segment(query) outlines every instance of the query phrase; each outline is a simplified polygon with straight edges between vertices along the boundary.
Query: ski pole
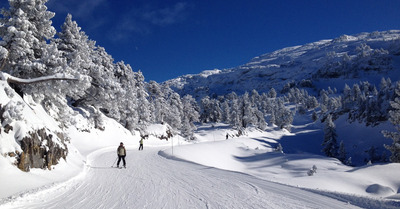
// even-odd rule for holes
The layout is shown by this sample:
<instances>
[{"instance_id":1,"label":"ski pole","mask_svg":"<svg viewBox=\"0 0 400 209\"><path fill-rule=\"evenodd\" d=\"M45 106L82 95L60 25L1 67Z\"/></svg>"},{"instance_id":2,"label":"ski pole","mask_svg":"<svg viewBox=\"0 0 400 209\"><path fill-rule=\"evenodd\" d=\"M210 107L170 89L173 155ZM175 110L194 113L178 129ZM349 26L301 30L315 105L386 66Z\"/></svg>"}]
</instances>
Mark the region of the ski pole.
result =
<instances>
[{"instance_id":1,"label":"ski pole","mask_svg":"<svg viewBox=\"0 0 400 209\"><path fill-rule=\"evenodd\" d=\"M113 167L116 162L118 158L119 157L117 157L112 166L110 167Z\"/></svg>"}]
</instances>

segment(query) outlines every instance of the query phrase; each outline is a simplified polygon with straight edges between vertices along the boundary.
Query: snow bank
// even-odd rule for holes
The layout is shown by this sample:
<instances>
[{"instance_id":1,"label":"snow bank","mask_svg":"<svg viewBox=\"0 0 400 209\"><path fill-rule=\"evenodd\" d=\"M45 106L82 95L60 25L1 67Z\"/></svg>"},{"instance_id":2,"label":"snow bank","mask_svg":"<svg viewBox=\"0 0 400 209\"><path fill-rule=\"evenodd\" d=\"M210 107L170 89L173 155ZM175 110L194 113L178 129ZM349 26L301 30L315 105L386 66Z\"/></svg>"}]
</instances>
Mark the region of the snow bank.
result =
<instances>
[{"instance_id":1,"label":"snow bank","mask_svg":"<svg viewBox=\"0 0 400 209\"><path fill-rule=\"evenodd\" d=\"M323 191L336 192L352 195L376 198L399 199L400 180L396 174L400 171L400 164L371 165L360 167L351 167L344 165L336 159L313 154L302 153L300 154L286 154L275 151L275 148L281 137L287 135L287 132L270 130L266 132L261 132L257 130L248 131L246 135L225 140L223 133L231 131L225 126L218 125L213 128L208 126L200 128L196 135L200 143L184 146L179 146L174 148L174 157L217 168L250 174L263 179L293 186ZM307 173L315 164L317 173L310 177ZM165 154L171 154L171 150L165 150Z\"/></svg>"},{"instance_id":2,"label":"snow bank","mask_svg":"<svg viewBox=\"0 0 400 209\"><path fill-rule=\"evenodd\" d=\"M53 184L59 182L63 182L76 176L83 173L88 155L93 152L99 149L104 148L116 149L120 142L124 142L129 149L136 145L139 138L133 135L114 120L108 118L103 116L103 118L106 129L102 131L94 128L88 120L81 114L76 113L74 119L75 126L70 126L67 130L63 130L58 126L58 122L46 112L40 104L35 103L31 97L25 95L23 100L14 90L9 87L6 81L0 80L0 103L5 112L2 116L6 118L4 122L12 126L8 133L2 128L0 134L0 189L0 198L10 197L10 195L21 195L28 191ZM52 133L65 133L70 140L67 144L68 148L68 155L65 161L62 157L58 164L52 167L51 171L47 170L31 168L30 172L23 172L13 165L16 161L16 157L11 157L8 153L22 152L19 141L30 131L38 130L43 128Z\"/></svg>"}]
</instances>

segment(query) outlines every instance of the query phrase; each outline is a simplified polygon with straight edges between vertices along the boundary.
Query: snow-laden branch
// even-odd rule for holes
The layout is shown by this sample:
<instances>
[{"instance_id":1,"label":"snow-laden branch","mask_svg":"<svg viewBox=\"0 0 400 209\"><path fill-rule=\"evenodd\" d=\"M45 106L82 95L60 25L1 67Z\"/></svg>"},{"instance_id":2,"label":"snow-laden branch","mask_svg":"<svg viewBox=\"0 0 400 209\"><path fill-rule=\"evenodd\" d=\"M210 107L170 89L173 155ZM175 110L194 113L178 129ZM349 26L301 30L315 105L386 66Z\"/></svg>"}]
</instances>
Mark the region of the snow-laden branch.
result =
<instances>
[{"instance_id":1,"label":"snow-laden branch","mask_svg":"<svg viewBox=\"0 0 400 209\"><path fill-rule=\"evenodd\" d=\"M32 84L36 83L49 81L56 80L61 80L78 81L79 79L75 77L68 75L67 75L60 73L53 75L49 76L37 77L39 78L25 79L19 78L3 73L1 73L0 78L1 76L2 80L6 80L8 83L21 84Z\"/></svg>"}]
</instances>

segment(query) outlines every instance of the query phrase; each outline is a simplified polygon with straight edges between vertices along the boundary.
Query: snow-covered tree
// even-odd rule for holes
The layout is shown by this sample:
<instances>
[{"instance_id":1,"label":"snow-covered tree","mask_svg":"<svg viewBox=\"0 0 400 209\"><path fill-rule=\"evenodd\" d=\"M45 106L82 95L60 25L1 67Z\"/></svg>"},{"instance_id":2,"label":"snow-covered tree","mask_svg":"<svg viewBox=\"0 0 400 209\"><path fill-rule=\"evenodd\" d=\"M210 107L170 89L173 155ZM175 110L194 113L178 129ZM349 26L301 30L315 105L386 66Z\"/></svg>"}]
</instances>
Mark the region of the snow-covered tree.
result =
<instances>
[{"instance_id":1,"label":"snow-covered tree","mask_svg":"<svg viewBox=\"0 0 400 209\"><path fill-rule=\"evenodd\" d=\"M136 88L129 92L129 93L133 93L135 90L137 97L137 107L136 109L138 117L138 123L139 127L137 127L141 130L151 122L151 111L150 106L151 106L148 100L149 95L148 94L145 89L144 81L144 77L141 71L139 71L135 73ZM132 70L129 65L130 72L132 72Z\"/></svg>"},{"instance_id":2,"label":"snow-covered tree","mask_svg":"<svg viewBox=\"0 0 400 209\"><path fill-rule=\"evenodd\" d=\"M330 114L326 117L325 121L324 134L324 140L322 144L323 148L322 152L323 151L328 157L335 157L335 159L338 155L338 152L337 137L335 125L333 121L332 120L332 115Z\"/></svg>"},{"instance_id":3,"label":"snow-covered tree","mask_svg":"<svg viewBox=\"0 0 400 209\"><path fill-rule=\"evenodd\" d=\"M91 55L95 48L94 42L90 40L87 35L83 32L76 22L72 20L72 15L68 14L61 28L62 28L61 32L57 33L59 38L56 41L59 49L63 54L66 59L69 66L77 71L79 71L83 74L87 75L91 70L91 68L95 67L91 59Z\"/></svg>"},{"instance_id":4,"label":"snow-covered tree","mask_svg":"<svg viewBox=\"0 0 400 209\"><path fill-rule=\"evenodd\" d=\"M284 129L290 130L290 126L292 123L294 118L294 114L289 109L285 107L284 102L282 98L278 98L276 101L276 103L274 106L273 113L273 117L275 120L274 124L281 128L281 129L286 128ZM271 119L270 122L272 122Z\"/></svg>"},{"instance_id":5,"label":"snow-covered tree","mask_svg":"<svg viewBox=\"0 0 400 209\"><path fill-rule=\"evenodd\" d=\"M311 117L314 122L318 119L318 116L316 112L314 110Z\"/></svg>"},{"instance_id":6,"label":"snow-covered tree","mask_svg":"<svg viewBox=\"0 0 400 209\"><path fill-rule=\"evenodd\" d=\"M383 131L384 136L393 140L393 143L390 145L384 145L386 149L390 151L391 152L390 161L394 163L400 163L400 82L397 82L395 91L396 95L395 99L390 103L393 109L393 110L389 111L389 120L395 127L397 131L395 132Z\"/></svg>"},{"instance_id":7,"label":"snow-covered tree","mask_svg":"<svg viewBox=\"0 0 400 209\"><path fill-rule=\"evenodd\" d=\"M275 102L275 98L269 98L269 96L265 93L264 92L261 96L261 102L259 108L264 114L264 115L269 114L271 114L273 110L273 102Z\"/></svg>"},{"instance_id":8,"label":"snow-covered tree","mask_svg":"<svg viewBox=\"0 0 400 209\"><path fill-rule=\"evenodd\" d=\"M343 109L346 111L350 111L348 110L352 109L353 101L351 98L352 98L351 91L351 89L346 83L345 86L343 90L343 94L342 99Z\"/></svg>"},{"instance_id":9,"label":"snow-covered tree","mask_svg":"<svg viewBox=\"0 0 400 209\"><path fill-rule=\"evenodd\" d=\"M200 118L201 122L205 123L214 122L221 122L223 118L223 112L220 106L221 106L220 102L216 99L210 99L210 97L206 96L207 97L203 97L200 102L201 112Z\"/></svg>"},{"instance_id":10,"label":"snow-covered tree","mask_svg":"<svg viewBox=\"0 0 400 209\"><path fill-rule=\"evenodd\" d=\"M199 115L197 105L195 99L190 95L185 95L182 99L182 104L183 108L182 115L182 120L181 118L182 124L181 131L182 135L188 139L193 139L193 133L195 129L196 131L196 125L195 127L194 122L199 122Z\"/></svg>"},{"instance_id":11,"label":"snow-covered tree","mask_svg":"<svg viewBox=\"0 0 400 209\"><path fill-rule=\"evenodd\" d=\"M273 88L271 88L268 93L269 98L276 98L277 94L276 90Z\"/></svg>"},{"instance_id":12,"label":"snow-covered tree","mask_svg":"<svg viewBox=\"0 0 400 209\"><path fill-rule=\"evenodd\" d=\"M245 128L249 126L247 125L254 124L254 111L253 106L250 100L248 92L244 92L246 93L241 97L240 104L240 116L242 123L241 122L241 127Z\"/></svg>"},{"instance_id":13,"label":"snow-covered tree","mask_svg":"<svg viewBox=\"0 0 400 209\"><path fill-rule=\"evenodd\" d=\"M98 46L92 53L91 57L93 63L96 67L90 68L89 76L91 77L91 87L85 91L85 95L83 96L84 104L94 106L101 109L106 115L115 119L118 121L120 120L120 112L118 108L119 99L124 93L121 88L121 84L117 80L114 74L115 70L114 67L113 58L106 51L103 47Z\"/></svg>"},{"instance_id":14,"label":"snow-covered tree","mask_svg":"<svg viewBox=\"0 0 400 209\"><path fill-rule=\"evenodd\" d=\"M8 57L2 61L4 61L2 70L14 76L22 78L30 78L39 77L44 75L48 75L48 66L42 62L42 57L48 46L47 42L53 38L56 32L51 21L55 14L53 12L47 11L45 4L48 0L9 0L9 10L2 10L3 17L0 21L2 28L0 31L0 36L2 40L0 46L4 48L8 51Z\"/></svg>"},{"instance_id":15,"label":"snow-covered tree","mask_svg":"<svg viewBox=\"0 0 400 209\"><path fill-rule=\"evenodd\" d=\"M234 92L229 93L226 98L230 101L231 105L230 113L230 119L229 124L234 128L239 130L242 126L241 125L240 110L239 103L239 99L236 93Z\"/></svg>"},{"instance_id":16,"label":"snow-covered tree","mask_svg":"<svg viewBox=\"0 0 400 209\"><path fill-rule=\"evenodd\" d=\"M176 92L172 92L174 93L171 93L167 100L167 102L169 105L169 110L165 118L165 122L169 124L172 127L176 129L180 129L182 125L182 120L181 122L183 107L180 96Z\"/></svg>"},{"instance_id":17,"label":"snow-covered tree","mask_svg":"<svg viewBox=\"0 0 400 209\"><path fill-rule=\"evenodd\" d=\"M256 107L260 106L260 96L258 92L256 91L258 90L253 89L250 96L251 101L250 99L252 105L254 106L258 106Z\"/></svg>"},{"instance_id":18,"label":"snow-covered tree","mask_svg":"<svg viewBox=\"0 0 400 209\"><path fill-rule=\"evenodd\" d=\"M113 76L116 78L111 77L110 79L115 79L115 82L119 84L120 89L113 89L114 93L118 96L118 103L112 103L118 106L113 108L118 112L119 116L118 121L126 128L131 131L138 130L136 129L142 130L138 126L140 121L138 111L139 107L138 100L137 88L138 84L135 75L130 66L121 61L115 64ZM105 100L106 104L109 102ZM149 106L145 106L144 109Z\"/></svg>"},{"instance_id":19,"label":"snow-covered tree","mask_svg":"<svg viewBox=\"0 0 400 209\"><path fill-rule=\"evenodd\" d=\"M222 121L227 122L225 123L229 123L231 121L230 108L229 103L226 99L221 105L222 113L223 113L223 117Z\"/></svg>"},{"instance_id":20,"label":"snow-covered tree","mask_svg":"<svg viewBox=\"0 0 400 209\"><path fill-rule=\"evenodd\" d=\"M307 172L308 176L312 176L317 172L317 168L316 165L313 165L311 169Z\"/></svg>"},{"instance_id":21,"label":"snow-covered tree","mask_svg":"<svg viewBox=\"0 0 400 209\"><path fill-rule=\"evenodd\" d=\"M168 114L168 105L166 100L166 96L162 90L162 86L161 86L156 82L151 80L147 86L147 91L149 95L149 99L151 106L152 120L150 121L157 123L163 123L165 118Z\"/></svg>"},{"instance_id":22,"label":"snow-covered tree","mask_svg":"<svg viewBox=\"0 0 400 209\"><path fill-rule=\"evenodd\" d=\"M75 21L72 21L72 15L68 14L61 28L63 29L58 34L58 38L54 40L60 52L62 57L65 58L68 69L71 69L69 74L79 77L85 76L86 79L79 83L77 83L74 89L79 90L78 92L72 92L67 95L75 100L77 100L82 97L85 90L90 87L90 79L89 74L94 71L95 66L91 58L91 54L92 55L95 48L95 44L94 41L89 40L88 36L84 33Z\"/></svg>"},{"instance_id":23,"label":"snow-covered tree","mask_svg":"<svg viewBox=\"0 0 400 209\"><path fill-rule=\"evenodd\" d=\"M338 155L338 159L343 163L345 163L347 153L346 152L345 146L343 141L341 141L339 146Z\"/></svg>"}]
</instances>

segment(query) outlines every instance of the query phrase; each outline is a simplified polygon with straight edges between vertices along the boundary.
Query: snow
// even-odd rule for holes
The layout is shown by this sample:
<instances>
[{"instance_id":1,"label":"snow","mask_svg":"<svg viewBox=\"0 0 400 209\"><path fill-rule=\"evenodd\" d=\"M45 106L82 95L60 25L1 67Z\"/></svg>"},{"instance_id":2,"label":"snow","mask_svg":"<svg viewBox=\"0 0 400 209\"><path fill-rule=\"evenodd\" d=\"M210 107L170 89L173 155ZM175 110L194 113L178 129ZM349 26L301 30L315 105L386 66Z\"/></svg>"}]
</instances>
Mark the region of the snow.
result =
<instances>
[{"instance_id":1,"label":"snow","mask_svg":"<svg viewBox=\"0 0 400 209\"><path fill-rule=\"evenodd\" d=\"M259 178L293 186L319 190L337 192L374 198L382 198L397 199L399 195L400 181L397 176L392 174L400 170L400 164L373 165L355 168L344 165L336 159L324 157L319 155L305 153L299 154L286 154L273 151L276 143L287 133L280 131L275 131L265 132L253 131L248 133L248 135L226 140L222 140L224 135L218 133L222 130L210 131L209 135L203 138L213 139L217 133L219 141L214 142L210 141L202 143L185 146L181 146L174 149L174 156L180 158L201 164L222 169L250 174ZM318 170L314 176L308 176L307 171L311 169L315 164ZM302 146L303 141L298 139L297 146ZM285 152L285 145L283 149Z\"/></svg>"},{"instance_id":2,"label":"snow","mask_svg":"<svg viewBox=\"0 0 400 209\"><path fill-rule=\"evenodd\" d=\"M189 143L176 134L168 141L155 138L169 129L167 125L156 124L149 126L146 132L151 135L144 141L144 151L137 151L140 134L129 132L113 120L103 117L105 130L101 131L90 126L82 115L77 115L76 124L66 131L71 139L67 161L62 160L51 170L33 169L27 173L21 171L11 164L12 158L0 155L0 208L184 208L332 208L381 207L398 207L400 180L393 174L400 170L400 164L372 165L354 168L343 165L338 160L308 153L300 153L286 154L285 150L289 144L283 146L284 153L274 151L279 141L288 136L295 138L303 134L312 133L314 124L303 125L293 129L292 133L270 127L267 132L251 128L246 130L242 136L237 136L237 131L230 129L226 124L211 124L199 126L195 134L196 140ZM119 142L124 142L127 148L127 169L115 169L116 151ZM35 116L38 121L50 119L39 106L29 100L32 109L25 107L24 111L35 111ZM314 176L308 176L307 172L314 164L318 168ZM302 141L298 141L290 146L301 147Z\"/></svg>"},{"instance_id":3,"label":"snow","mask_svg":"<svg viewBox=\"0 0 400 209\"><path fill-rule=\"evenodd\" d=\"M220 170L186 162L171 160L159 156L157 148L150 148L140 152L135 149L128 149L127 158L127 169L118 169L110 167L115 153L103 150L89 156L90 163L84 175L33 193L14 197L1 206L5 208L130 208L255 208L320 208L326 206L330 208L356 208L355 206L303 190L261 180L248 175Z\"/></svg>"},{"instance_id":4,"label":"snow","mask_svg":"<svg viewBox=\"0 0 400 209\"><path fill-rule=\"evenodd\" d=\"M24 84L32 83L36 83L47 80L80 80L70 75L66 75L61 73L59 73L49 76L43 76L39 78L25 79L18 78L4 73L2 73L2 75L0 78L3 80L10 80L17 83L26 83Z\"/></svg>"}]
</instances>

